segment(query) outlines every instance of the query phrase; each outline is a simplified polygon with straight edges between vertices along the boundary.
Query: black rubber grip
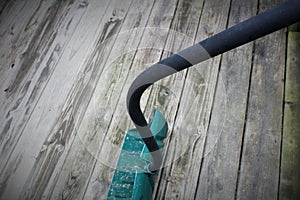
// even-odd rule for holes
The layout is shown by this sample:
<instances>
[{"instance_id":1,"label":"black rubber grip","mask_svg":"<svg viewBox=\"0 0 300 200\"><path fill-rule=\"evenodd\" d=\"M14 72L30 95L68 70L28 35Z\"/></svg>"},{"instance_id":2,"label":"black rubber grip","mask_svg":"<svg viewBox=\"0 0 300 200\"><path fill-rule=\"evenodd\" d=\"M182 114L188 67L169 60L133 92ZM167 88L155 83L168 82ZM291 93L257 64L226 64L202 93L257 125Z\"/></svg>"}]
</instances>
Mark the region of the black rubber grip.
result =
<instances>
[{"instance_id":1,"label":"black rubber grip","mask_svg":"<svg viewBox=\"0 0 300 200\"><path fill-rule=\"evenodd\" d=\"M213 57L223 53L247 43L261 37L290 25L299 21L300 21L300 0L290 0L276 7L251 18L232 27L211 37L198 43Z\"/></svg>"}]
</instances>

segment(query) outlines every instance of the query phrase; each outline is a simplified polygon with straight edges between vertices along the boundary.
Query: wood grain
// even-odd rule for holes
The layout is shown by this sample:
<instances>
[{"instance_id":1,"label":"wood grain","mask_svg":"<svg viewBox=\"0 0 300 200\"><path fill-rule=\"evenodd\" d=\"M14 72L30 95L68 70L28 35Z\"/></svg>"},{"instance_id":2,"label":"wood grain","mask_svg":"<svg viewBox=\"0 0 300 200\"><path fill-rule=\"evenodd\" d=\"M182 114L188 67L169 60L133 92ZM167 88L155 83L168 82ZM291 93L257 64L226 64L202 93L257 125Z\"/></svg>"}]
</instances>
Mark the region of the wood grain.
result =
<instances>
[{"instance_id":1,"label":"wood grain","mask_svg":"<svg viewBox=\"0 0 300 200\"><path fill-rule=\"evenodd\" d=\"M59 5L61 10L57 10L55 5L49 5L48 13L38 13L43 11L47 8L41 4L35 11L35 14L29 15L30 20L24 22L28 25L16 33L19 37L12 39L16 44L11 44L20 46L16 52L9 55L9 59L15 59L14 56L18 56L21 57L19 62L14 63L9 67L13 74L7 77L12 77L15 75L14 79L10 80L10 86L3 90L6 90L5 95L1 95L2 104L1 111L4 115L1 115L1 125L2 131L1 150L3 153L1 156L2 164L6 164L5 160L9 157L17 142L32 112L35 108L36 104L48 81L56 67L61 55L69 41L68 37L72 36L74 30L77 26L77 15L80 16L84 10L80 10L76 13L73 13L75 8L77 11L77 5ZM56 18L51 20L52 24L47 21L48 17L56 14ZM74 23L68 23L68 31L63 19L69 22L74 18ZM40 23L35 18L37 13L41 14ZM36 23L35 28L30 28L33 19ZM61 34L62 37L56 38L56 34ZM29 40L30 42L26 44L21 43ZM48 38L49 40L45 41L41 38ZM22 54L18 52L23 50ZM25 10L26 14L29 10ZM1 165L1 169L3 169L3 165ZM28 36L29 38L22 38ZM4 129L9 127L11 129ZM50 31L46 30L47 27Z\"/></svg>"},{"instance_id":2,"label":"wood grain","mask_svg":"<svg viewBox=\"0 0 300 200\"><path fill-rule=\"evenodd\" d=\"M89 51L83 49L83 52L78 51L78 46L77 42L85 41L87 45L94 42L92 36L87 32L80 29L85 26L81 26L81 28L70 38L71 40L62 55L58 57L58 61L53 63L55 67L60 65L51 74L55 77L46 81L48 87L45 88L41 97L37 96L38 103L35 105L28 104L34 108L34 112L30 113L30 119L26 125L21 130L18 134L21 134L19 141L17 137L13 138L18 143L14 151L10 157L10 161L5 165L6 167L2 174L2 185L8 188L5 193L0 193L9 198L16 198L27 178L30 171L34 171L33 166L38 165L35 161L41 150L41 154L45 153L44 151L48 143L51 147L51 143L54 142L53 148L56 148L56 138L49 139L45 146L42 145L47 139L47 135L49 134L59 112L62 108L63 103L69 91L68 89L72 85L75 78L74 74L76 74L82 63L81 56L85 56ZM81 7L77 4L73 4L75 11L71 13L80 15L74 18L74 24L70 22L70 18L66 21L64 25L70 24L67 26L62 26L58 35L63 38L57 37L58 42L61 38L65 42L64 37L70 37L65 30L68 27L73 29L69 30L73 33L74 26L77 25L81 17L81 13L76 13L76 10L84 11L85 7ZM54 127L64 129L69 124L62 121L62 127ZM33 100L34 96L27 92L26 95L31 96L30 100ZM85 21L81 25L85 24L90 28L90 24ZM60 141L59 139L57 147L61 147ZM74 46L76 46L76 52L72 51ZM71 130L67 129L68 134L73 131ZM69 70L71 66L75 70ZM88 41L87 38L92 39L92 41ZM74 57L78 52L79 56ZM19 192L10 192L14 190ZM58 131L58 138L60 134ZM25 193L26 189L23 190Z\"/></svg>"},{"instance_id":3,"label":"wood grain","mask_svg":"<svg viewBox=\"0 0 300 200\"><path fill-rule=\"evenodd\" d=\"M278 191L279 174L280 152L282 121L283 89L284 84L285 54L285 35L283 29L256 41L255 43L251 83L248 104L244 141L242 153L240 173L237 194L237 199L276 199ZM270 2L262 1L259 6L260 11L272 6Z\"/></svg>"},{"instance_id":4,"label":"wood grain","mask_svg":"<svg viewBox=\"0 0 300 200\"><path fill-rule=\"evenodd\" d=\"M178 105L180 101L183 89L186 79L187 70L176 74L162 80L155 84L152 88L149 99L147 103L145 112L147 116L151 115L154 108L156 108L163 112L168 122L169 127L171 130L169 134L172 134L165 141L166 146L164 150L165 154L165 158L164 167L169 166L173 161L167 158L173 153L167 149L172 141L173 134L172 131L178 110ZM197 28L201 14L203 2L201 1L179 1L177 4L173 19L172 20L171 25L166 44L163 51L162 58L169 56L172 52L176 52L194 43L197 31ZM164 177L169 167L166 167L159 172L157 179L157 184L155 186L154 196L159 199L162 198L167 198L164 193L167 187L167 183Z\"/></svg>"},{"instance_id":5,"label":"wood grain","mask_svg":"<svg viewBox=\"0 0 300 200\"><path fill-rule=\"evenodd\" d=\"M26 4L21 10L16 10L21 13L20 17L25 18L18 30L11 41L12 45L20 45L16 52L9 55L8 59L14 59L14 56L17 56L19 60L13 68L14 72L10 77L8 89L5 91L5 95L1 95L1 99L3 107L1 107L1 118L3 127L1 145L1 168L3 180L2 186L6 188L6 182L11 173L12 167L16 160L9 163L7 160L11 158L12 151L17 148L17 144L32 113L35 108L40 95L56 67L61 54L68 43L69 39L78 23L69 23L69 30L66 30L66 24L71 18L78 19L74 14L79 16L85 10L79 10L79 13L74 13L72 9L77 9L77 5L57 3L51 2L41 2L35 6ZM56 34L62 34L62 38L56 38ZM32 12L27 12L30 7L34 8ZM17 23L18 17L10 23ZM24 3L16 2L17 5L22 5ZM8 169L8 173L5 172L4 168ZM56 6L60 6L59 10ZM67 20L65 23L63 19Z\"/></svg>"},{"instance_id":6,"label":"wood grain","mask_svg":"<svg viewBox=\"0 0 300 200\"><path fill-rule=\"evenodd\" d=\"M214 101L212 113L207 135L204 157L198 184L196 199L234 199L237 181L240 155L247 104L247 97L249 86L250 72L252 64L252 52L253 44L251 43L233 50L227 53L223 54L222 58L221 67L218 80L216 95ZM245 4L237 0L232 2L229 17L228 27L232 26L256 14L256 6L254 1L249 1Z\"/></svg>"},{"instance_id":7,"label":"wood grain","mask_svg":"<svg viewBox=\"0 0 300 200\"><path fill-rule=\"evenodd\" d=\"M123 2L123 4L119 4L115 1L113 1L108 4L103 2L94 2L93 6L97 5L102 8L104 14L102 19L101 28L102 29L98 36L94 50L84 64L77 77L77 81L73 85L63 109L67 114L66 116L64 112L59 116L64 119L59 119L56 126L60 127L62 123L69 122L67 130L73 130L69 133L67 132L63 133L68 140L64 142L70 145L73 143L74 137L69 137L76 134L79 127L95 90L95 88L105 69L105 65L109 59L109 55L116 40L115 34L119 32L131 1ZM59 173L53 178L53 182L51 184L45 183L49 187L50 191L47 195L51 198L56 198L61 197L65 199L81 198L85 190L85 185L76 185L78 184L75 180L80 173L79 169L82 163L85 167L90 162L80 162L76 169L71 171L71 177L68 176L65 183L57 182ZM50 153L44 156L43 160L51 160L57 168L52 167L52 170L56 169L58 173L61 169L61 165L65 163L64 160L69 151L73 151L67 145L64 152L59 152L58 157ZM96 13L99 12L99 8L92 8ZM37 180L34 180L36 185L40 185L38 178ZM110 79L111 82L107 81L108 85L113 83L114 79ZM57 130L54 128L51 134L55 134ZM50 163L42 164L47 167ZM90 129L83 129L84 133ZM53 150L53 148L48 148L47 151ZM72 182L68 182L70 177ZM40 177L39 173L36 177ZM96 17L95 20L99 20ZM49 179L52 176L48 176Z\"/></svg>"},{"instance_id":8,"label":"wood grain","mask_svg":"<svg viewBox=\"0 0 300 200\"><path fill-rule=\"evenodd\" d=\"M42 31L42 27L44 27L47 22L47 16L56 13L45 13L45 6L49 6L51 9L51 5L43 5L41 2L36 8L32 5L28 5L34 8L34 10L29 12L34 14L27 17L27 21L19 20L24 23L26 22L25 26L21 23L21 29L16 30L16 36L10 40L9 46L12 46L7 55L2 55L9 60L3 59L3 65L8 67L4 68L8 74L7 75L4 71L2 79L4 88L2 88L1 97L1 102L3 106L1 108L1 123L2 134L1 147L3 164L5 164L7 158L16 144L23 128L34 106L34 103L29 105L29 98L33 103L36 99L36 96L29 94L36 93L36 88L34 92L33 90L34 86L37 81L42 82L42 80L47 78L47 70L51 71L51 57L48 65L39 67L41 63L37 59L37 54L43 52L45 49L45 55L49 49L49 45L44 42L37 41ZM29 30L29 25L31 20L35 20L35 14L41 15L40 20L36 22L38 28ZM53 29L44 36L49 37L53 33L52 31L56 32L54 24L48 28ZM27 5L22 4L24 9L20 10L21 14L27 13L29 9ZM51 56L54 57L56 53L54 49L55 44L50 51L52 50L54 55ZM14 21L9 24L9 27L14 26ZM18 59L20 63L15 63L16 56ZM45 69L43 75L40 73L43 68ZM40 87L44 86L40 82ZM4 38L5 42L8 38ZM3 165L1 165L1 169L3 169ZM18 5L21 3L15 3ZM54 22L57 18L53 20ZM38 85L34 87L37 88Z\"/></svg>"},{"instance_id":9,"label":"wood grain","mask_svg":"<svg viewBox=\"0 0 300 200\"><path fill-rule=\"evenodd\" d=\"M217 57L194 67L190 69L187 74L183 91L180 97L180 103L176 115L175 122L172 128L172 134L170 138L168 149L166 153L166 164L171 165L163 169L163 174L160 181L157 198L176 199L190 199L194 198L197 184L197 178L200 170L201 160L204 144L206 132L209 121L210 114L214 91L217 78L217 73L221 57ZM199 26L196 38L196 42L213 34L225 29L230 3L229 1L216 2L206 1L204 4L203 11L199 22ZM216 13L222 13L217 16Z\"/></svg>"},{"instance_id":10,"label":"wood grain","mask_svg":"<svg viewBox=\"0 0 300 200\"><path fill-rule=\"evenodd\" d=\"M124 9L124 5L130 6L128 12L126 10L126 18L122 23L121 29L109 55L108 60L98 64L104 65L104 69L96 86L95 91L82 122L79 128L77 137L71 147L68 155L57 181L53 183L54 190L54 194L68 199L85 197L89 199L96 195L101 199L106 198L108 186L110 182L108 178L109 174L108 172L112 173L113 169L106 165L105 158L109 156L105 154L103 158L98 155L102 145L106 144L104 139L111 141L110 138L105 138L107 132L117 105L119 101L121 92L127 77L134 54L134 52L128 52L130 48L137 48L142 32L130 30L138 27L137 24L143 27L147 21L148 17L147 12L150 13L148 9L153 2L148 1L144 1L137 4L129 1L125 4L122 4ZM103 176L99 177L96 181L97 189L93 188L92 193L85 190L90 180L90 176L93 172L95 164L97 161L104 165L102 169ZM111 155L110 158L116 160L119 155L108 149L104 149L105 153ZM111 5L117 6L117 1ZM118 133L122 131L115 127ZM117 140L112 141L117 145ZM124 111L120 114L125 115ZM140 15L143 11L144 15ZM141 16L140 18L136 16ZM57 197L53 195L52 197Z\"/></svg>"},{"instance_id":11,"label":"wood grain","mask_svg":"<svg viewBox=\"0 0 300 200\"><path fill-rule=\"evenodd\" d=\"M300 138L300 126L299 122L300 114L300 79L299 81L300 69L299 67L300 63L299 59L300 47L300 32L292 32L288 32L287 58L285 94L284 113L283 133L282 152L281 163L280 184L279 199L300 199L300 174L298 169L300 162L300 150L299 146Z\"/></svg>"}]
</instances>

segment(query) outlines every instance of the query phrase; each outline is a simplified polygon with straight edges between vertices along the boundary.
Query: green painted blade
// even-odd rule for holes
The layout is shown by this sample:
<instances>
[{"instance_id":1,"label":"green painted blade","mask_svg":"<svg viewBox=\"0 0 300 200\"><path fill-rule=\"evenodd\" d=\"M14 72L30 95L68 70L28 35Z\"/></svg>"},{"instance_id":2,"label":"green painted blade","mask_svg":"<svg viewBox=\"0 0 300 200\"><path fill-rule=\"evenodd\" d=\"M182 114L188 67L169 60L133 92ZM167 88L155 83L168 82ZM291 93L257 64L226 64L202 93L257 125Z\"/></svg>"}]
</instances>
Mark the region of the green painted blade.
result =
<instances>
[{"instance_id":1,"label":"green painted blade","mask_svg":"<svg viewBox=\"0 0 300 200\"><path fill-rule=\"evenodd\" d=\"M151 199L154 185L154 181L152 176L147 171L147 167L152 161L152 157L142 139L136 129L132 129L127 132L124 138L121 151L117 165L109 190L107 198L110 199ZM167 123L165 119L161 113L157 110L155 110L153 119L150 125L150 129L161 149L164 145L163 140L167 135L168 128Z\"/></svg>"}]
</instances>

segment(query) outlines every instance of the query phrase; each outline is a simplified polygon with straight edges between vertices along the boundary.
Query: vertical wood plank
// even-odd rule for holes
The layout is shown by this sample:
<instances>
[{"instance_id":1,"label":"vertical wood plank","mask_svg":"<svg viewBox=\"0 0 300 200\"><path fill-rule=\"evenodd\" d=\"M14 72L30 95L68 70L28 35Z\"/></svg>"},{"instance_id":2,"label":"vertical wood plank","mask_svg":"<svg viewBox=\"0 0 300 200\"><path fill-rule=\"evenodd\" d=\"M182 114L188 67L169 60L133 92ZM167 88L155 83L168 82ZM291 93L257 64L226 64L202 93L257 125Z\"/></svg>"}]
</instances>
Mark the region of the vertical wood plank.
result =
<instances>
[{"instance_id":1,"label":"vertical wood plank","mask_svg":"<svg viewBox=\"0 0 300 200\"><path fill-rule=\"evenodd\" d=\"M247 98L252 60L252 52L253 44L251 43L233 50L227 53L223 54L216 93L213 106L212 114L207 135L205 153L198 182L196 199L234 199L236 187L240 155L244 125L245 116L247 104ZM256 8L257 6L255 1L240 2L239 0L233 0L231 6L228 28L256 14Z\"/></svg>"},{"instance_id":2,"label":"vertical wood plank","mask_svg":"<svg viewBox=\"0 0 300 200\"><path fill-rule=\"evenodd\" d=\"M179 105L174 124L172 128L172 134L169 143L168 149L166 153L165 163L170 166L163 168L163 172L158 190L157 198L176 199L194 199L197 183L197 179L199 174L204 142L210 115L213 97L220 61L220 57L215 58L200 64L188 70ZM196 41L199 41L225 29L230 3L230 1L205 1L204 4L196 38Z\"/></svg>"},{"instance_id":3,"label":"vertical wood plank","mask_svg":"<svg viewBox=\"0 0 300 200\"><path fill-rule=\"evenodd\" d=\"M280 184L279 199L300 199L300 174L299 170L300 162L300 150L299 146L300 142L300 126L299 122L300 116L300 82L299 78L300 72L300 32L288 32L287 55L287 60L285 93L284 114L283 134L282 149L281 165Z\"/></svg>"},{"instance_id":4,"label":"vertical wood plank","mask_svg":"<svg viewBox=\"0 0 300 200\"><path fill-rule=\"evenodd\" d=\"M285 54L285 35L283 30L281 30L256 41L255 44L253 65L247 115L241 163L239 182L237 193L237 199L276 199L278 191L280 152L281 135L282 125L283 88L284 84ZM259 5L260 12L280 2L261 1Z\"/></svg>"},{"instance_id":5,"label":"vertical wood plank","mask_svg":"<svg viewBox=\"0 0 300 200\"><path fill-rule=\"evenodd\" d=\"M201 13L203 4L203 1L179 1L177 5L171 25L166 44L163 51L162 58L169 56L172 52L176 52L185 48L193 44L196 36L198 24L201 17ZM184 72L177 73L160 81L153 86L147 103L145 112L146 116L151 116L154 108L159 109L164 115L168 122L168 127L172 130L178 109L178 106L186 78L187 70L182 71ZM161 169L157 177L153 197L158 199L167 198L164 196L167 185L164 178L166 169ZM170 135L164 142L166 144L164 150L165 157L173 152L167 151L171 139ZM171 165L171 160L164 162L162 168Z\"/></svg>"}]
</instances>

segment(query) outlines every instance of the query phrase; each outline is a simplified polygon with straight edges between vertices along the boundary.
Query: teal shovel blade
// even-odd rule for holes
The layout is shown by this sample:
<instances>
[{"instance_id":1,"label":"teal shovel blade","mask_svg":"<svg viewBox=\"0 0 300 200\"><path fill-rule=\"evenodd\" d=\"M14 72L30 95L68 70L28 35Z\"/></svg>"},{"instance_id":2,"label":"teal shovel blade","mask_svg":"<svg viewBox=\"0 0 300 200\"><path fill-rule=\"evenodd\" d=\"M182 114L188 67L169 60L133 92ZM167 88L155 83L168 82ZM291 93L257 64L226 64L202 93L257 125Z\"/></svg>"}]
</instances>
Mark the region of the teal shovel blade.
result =
<instances>
[{"instance_id":1,"label":"teal shovel blade","mask_svg":"<svg viewBox=\"0 0 300 200\"><path fill-rule=\"evenodd\" d=\"M132 129L127 132L124 138L120 155L108 193L107 199L131 199L138 200L142 199L144 200L151 199L153 191L154 185L153 174L148 172L148 166L152 161L152 157L142 139L136 129ZM162 140L166 138L168 129L167 123L161 112L155 110L153 119L150 125L150 129L154 136L154 137L160 148L163 148L164 144Z\"/></svg>"}]
</instances>

